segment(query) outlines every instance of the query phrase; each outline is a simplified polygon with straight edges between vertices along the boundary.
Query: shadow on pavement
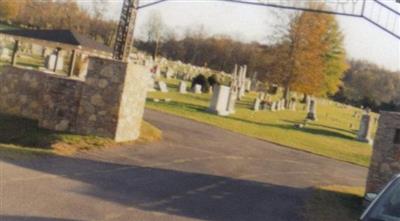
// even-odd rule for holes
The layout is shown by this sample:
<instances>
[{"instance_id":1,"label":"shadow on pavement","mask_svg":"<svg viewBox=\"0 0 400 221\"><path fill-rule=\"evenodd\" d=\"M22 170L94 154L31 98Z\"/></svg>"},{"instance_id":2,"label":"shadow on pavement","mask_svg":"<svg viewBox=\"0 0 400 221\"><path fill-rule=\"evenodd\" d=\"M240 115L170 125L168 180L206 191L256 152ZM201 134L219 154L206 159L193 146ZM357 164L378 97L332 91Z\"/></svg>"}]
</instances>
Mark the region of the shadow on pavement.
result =
<instances>
[{"instance_id":1,"label":"shadow on pavement","mask_svg":"<svg viewBox=\"0 0 400 221\"><path fill-rule=\"evenodd\" d=\"M61 176L57 179L66 178L76 180L90 185L88 189L76 191L69 189L72 195L81 194L95 197L102 200L137 208L141 210L158 212L199 219L216 221L271 220L277 221L284 220L301 220L300 214L305 201L308 197L311 189L302 189L276 185L247 180L204 174L167 169L146 167L135 165L123 164L57 156L42 156L27 160L15 160L0 156L0 161L49 174ZM46 220L46 218L14 217L0 217L1 220ZM47 203L59 203L56 201ZM45 214L47 211L39 211ZM82 204L86 203L82 199Z\"/></svg>"},{"instance_id":2,"label":"shadow on pavement","mask_svg":"<svg viewBox=\"0 0 400 221\"><path fill-rule=\"evenodd\" d=\"M55 218L41 217L23 216L4 215L0 215L0 220L3 221L81 221L79 220L65 219Z\"/></svg>"}]
</instances>

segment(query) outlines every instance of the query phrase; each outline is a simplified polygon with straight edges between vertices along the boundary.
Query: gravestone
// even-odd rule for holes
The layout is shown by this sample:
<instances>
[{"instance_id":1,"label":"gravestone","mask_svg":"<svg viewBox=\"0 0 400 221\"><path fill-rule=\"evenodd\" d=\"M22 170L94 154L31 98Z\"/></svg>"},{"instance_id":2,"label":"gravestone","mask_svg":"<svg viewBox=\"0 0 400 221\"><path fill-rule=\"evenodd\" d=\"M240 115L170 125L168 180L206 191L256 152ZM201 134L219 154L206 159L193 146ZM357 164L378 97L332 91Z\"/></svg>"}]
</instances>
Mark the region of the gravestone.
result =
<instances>
[{"instance_id":1,"label":"gravestone","mask_svg":"<svg viewBox=\"0 0 400 221\"><path fill-rule=\"evenodd\" d=\"M208 93L211 94L213 93L213 86L210 86L209 89Z\"/></svg>"},{"instance_id":2,"label":"gravestone","mask_svg":"<svg viewBox=\"0 0 400 221\"><path fill-rule=\"evenodd\" d=\"M278 105L276 101L273 101L271 105L271 111L273 112L277 111L278 107L277 108Z\"/></svg>"},{"instance_id":3,"label":"gravestone","mask_svg":"<svg viewBox=\"0 0 400 221\"><path fill-rule=\"evenodd\" d=\"M0 48L0 59L9 59L12 57L10 56L11 52L8 48L2 47L4 48Z\"/></svg>"},{"instance_id":4,"label":"gravestone","mask_svg":"<svg viewBox=\"0 0 400 221\"><path fill-rule=\"evenodd\" d=\"M214 91L208 111L215 113L221 116L226 116L230 114L228 110L229 101L230 95L230 88L226 86L218 85L220 86L216 85Z\"/></svg>"},{"instance_id":5,"label":"gravestone","mask_svg":"<svg viewBox=\"0 0 400 221\"><path fill-rule=\"evenodd\" d=\"M279 102L282 102L280 103L281 107L281 110L285 110L286 109L285 106L285 101L286 103L285 99L283 99Z\"/></svg>"},{"instance_id":6,"label":"gravestone","mask_svg":"<svg viewBox=\"0 0 400 221\"><path fill-rule=\"evenodd\" d=\"M168 89L166 83L162 81L158 81L158 89L163 93L167 93L168 91Z\"/></svg>"},{"instance_id":7,"label":"gravestone","mask_svg":"<svg viewBox=\"0 0 400 221\"><path fill-rule=\"evenodd\" d=\"M259 111L260 107L261 100L258 98L256 98L253 105L253 110L255 111Z\"/></svg>"},{"instance_id":8,"label":"gravestone","mask_svg":"<svg viewBox=\"0 0 400 221\"><path fill-rule=\"evenodd\" d=\"M368 114L364 114L361 119L360 126L359 130L357 134L357 140L368 143L368 144L372 144L371 134L372 126L371 116Z\"/></svg>"},{"instance_id":9,"label":"gravestone","mask_svg":"<svg viewBox=\"0 0 400 221\"><path fill-rule=\"evenodd\" d=\"M198 84L195 84L194 89L194 93L197 94L201 94L202 92L202 86Z\"/></svg>"},{"instance_id":10,"label":"gravestone","mask_svg":"<svg viewBox=\"0 0 400 221\"><path fill-rule=\"evenodd\" d=\"M39 55L39 56L41 55L43 50L43 46L38 45L36 44L32 44L31 47L31 53L34 55Z\"/></svg>"},{"instance_id":11,"label":"gravestone","mask_svg":"<svg viewBox=\"0 0 400 221\"><path fill-rule=\"evenodd\" d=\"M231 88L229 95L228 104L228 112L231 114L235 113L235 108L237 97L237 92Z\"/></svg>"},{"instance_id":12,"label":"gravestone","mask_svg":"<svg viewBox=\"0 0 400 221\"><path fill-rule=\"evenodd\" d=\"M249 80L248 77L245 82L245 90L248 92L250 92L252 87L250 86L252 86L252 82L250 78Z\"/></svg>"},{"instance_id":13,"label":"gravestone","mask_svg":"<svg viewBox=\"0 0 400 221\"><path fill-rule=\"evenodd\" d=\"M316 101L314 99L310 99L309 104L308 110L309 109L306 119L310 120L315 121L317 120L316 105Z\"/></svg>"},{"instance_id":14,"label":"gravestone","mask_svg":"<svg viewBox=\"0 0 400 221\"><path fill-rule=\"evenodd\" d=\"M188 93L187 92L187 89L186 82L182 81L180 81L179 86L179 93L184 94Z\"/></svg>"},{"instance_id":15,"label":"gravestone","mask_svg":"<svg viewBox=\"0 0 400 221\"><path fill-rule=\"evenodd\" d=\"M289 105L290 110L292 111L296 111L296 101L292 100L290 100Z\"/></svg>"},{"instance_id":16,"label":"gravestone","mask_svg":"<svg viewBox=\"0 0 400 221\"><path fill-rule=\"evenodd\" d=\"M46 68L50 70L54 70L55 64L57 59L57 55L54 54L50 54L52 55L47 56L45 62L45 64ZM60 55L58 59L57 64L56 70L62 70L64 66L64 61L62 56Z\"/></svg>"},{"instance_id":17,"label":"gravestone","mask_svg":"<svg viewBox=\"0 0 400 221\"><path fill-rule=\"evenodd\" d=\"M281 111L281 102L279 99L276 103L276 111Z\"/></svg>"},{"instance_id":18,"label":"gravestone","mask_svg":"<svg viewBox=\"0 0 400 221\"><path fill-rule=\"evenodd\" d=\"M266 96L267 95L263 92L261 92L258 94L258 98L261 100L264 100Z\"/></svg>"},{"instance_id":19,"label":"gravestone","mask_svg":"<svg viewBox=\"0 0 400 221\"><path fill-rule=\"evenodd\" d=\"M174 73L172 69L168 68L167 73L166 71L165 77L168 79L172 78L174 75Z\"/></svg>"}]
</instances>

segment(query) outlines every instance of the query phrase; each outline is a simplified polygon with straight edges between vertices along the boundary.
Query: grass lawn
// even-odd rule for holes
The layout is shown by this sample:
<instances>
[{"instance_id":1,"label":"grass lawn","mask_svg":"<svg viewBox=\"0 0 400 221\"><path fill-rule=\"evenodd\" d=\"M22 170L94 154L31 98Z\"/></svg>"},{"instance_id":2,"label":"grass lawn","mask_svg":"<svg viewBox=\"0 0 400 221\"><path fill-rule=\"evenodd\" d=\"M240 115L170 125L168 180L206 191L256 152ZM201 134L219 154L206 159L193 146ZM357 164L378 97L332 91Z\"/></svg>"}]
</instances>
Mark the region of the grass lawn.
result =
<instances>
[{"instance_id":1,"label":"grass lawn","mask_svg":"<svg viewBox=\"0 0 400 221\"><path fill-rule=\"evenodd\" d=\"M15 27L4 24L1 24L0 22L0 30L7 30L18 29Z\"/></svg>"},{"instance_id":2,"label":"grass lawn","mask_svg":"<svg viewBox=\"0 0 400 221\"><path fill-rule=\"evenodd\" d=\"M368 145L355 140L356 134L356 128L358 128L360 119L353 117L354 111L361 111L355 108L346 108L340 107L334 104L324 103L318 103L317 109L318 117L318 121L311 123L306 127L301 129L294 127L294 124L303 122L307 112L303 110L304 105L297 105L297 111L287 111L275 112L263 111L255 112L251 110L252 104L256 94L254 93L248 95L241 101L236 104L236 114L226 117L221 117L207 112L211 95L207 94L196 95L192 93L184 94L177 93L178 84L178 80L168 80L167 82L169 89L169 93L154 92L150 92L146 107L150 109L157 110L184 117L216 126L229 130L289 147L336 159L353 163L358 165L365 166L369 165L372 148ZM171 98L172 102L154 102L151 98ZM350 128L350 123L353 123L353 129Z\"/></svg>"},{"instance_id":3,"label":"grass lawn","mask_svg":"<svg viewBox=\"0 0 400 221\"><path fill-rule=\"evenodd\" d=\"M362 197L364 193L364 188L353 187L339 186L327 186L325 187L321 187L314 189L311 199L306 203L304 214L305 220L310 221L353 221L358 220L361 215L362 207Z\"/></svg>"},{"instance_id":4,"label":"grass lawn","mask_svg":"<svg viewBox=\"0 0 400 221\"><path fill-rule=\"evenodd\" d=\"M0 114L0 152L8 151L23 153L27 152L34 153L40 153L49 154L53 153L65 155L69 155L78 151L117 146L122 144L117 143L110 139L94 136L84 136L72 134L56 132L44 129L38 127L36 121L21 118L8 115ZM141 137L136 142L143 143L152 142L161 139L162 134L160 130L146 122L142 122Z\"/></svg>"}]
</instances>

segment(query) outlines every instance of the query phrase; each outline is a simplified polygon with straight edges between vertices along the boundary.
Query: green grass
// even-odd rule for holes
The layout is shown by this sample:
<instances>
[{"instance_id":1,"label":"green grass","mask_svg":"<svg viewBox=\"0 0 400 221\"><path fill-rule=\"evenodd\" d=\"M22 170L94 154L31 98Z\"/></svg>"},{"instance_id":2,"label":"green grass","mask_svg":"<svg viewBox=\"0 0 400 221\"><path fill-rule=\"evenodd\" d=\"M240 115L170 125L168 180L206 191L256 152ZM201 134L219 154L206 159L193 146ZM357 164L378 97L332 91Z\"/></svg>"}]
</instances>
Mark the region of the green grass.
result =
<instances>
[{"instance_id":1,"label":"green grass","mask_svg":"<svg viewBox=\"0 0 400 221\"><path fill-rule=\"evenodd\" d=\"M256 94L249 94L241 101L236 104L236 114L226 117L217 116L206 111L209 105L210 95L206 94L196 95L191 93L185 94L179 94L177 91L178 80L167 81L170 91L169 93L151 92L146 107L150 109L156 110L180 116L219 127L253 137L265 140L292 148L301 150L335 159L352 163L363 166L369 165L372 148L368 145L355 140L356 134L355 128L358 128L360 120L352 117L353 113L360 110L353 108L344 108L333 105L318 103L317 111L319 119L315 122L309 123L307 127L301 129L293 127L295 123L302 123L307 113L303 109L304 105L297 105L297 111L287 111L275 112L263 111L255 112L251 110L252 103ZM151 98L171 98L172 102L154 102ZM350 130L350 122L355 126Z\"/></svg>"},{"instance_id":2,"label":"green grass","mask_svg":"<svg viewBox=\"0 0 400 221\"><path fill-rule=\"evenodd\" d=\"M0 30L9 30L16 29L18 28L9 25L3 24L0 23Z\"/></svg>"},{"instance_id":3,"label":"green grass","mask_svg":"<svg viewBox=\"0 0 400 221\"><path fill-rule=\"evenodd\" d=\"M99 148L111 147L121 145L110 139L96 136L84 136L73 134L57 132L40 128L38 126L36 121L8 115L0 114L0 153L6 152L21 153L48 154L53 153L67 155L71 155L78 151L89 150ZM141 130L141 137L135 142L145 143L152 142L161 139L161 131L147 122L143 122Z\"/></svg>"},{"instance_id":4,"label":"green grass","mask_svg":"<svg viewBox=\"0 0 400 221\"><path fill-rule=\"evenodd\" d=\"M305 220L310 221L351 221L358 220L360 216L363 209L362 206L362 197L364 193L364 188L358 187L336 186L327 186L314 189L312 195L311 199L307 202L305 207L304 216Z\"/></svg>"}]
</instances>

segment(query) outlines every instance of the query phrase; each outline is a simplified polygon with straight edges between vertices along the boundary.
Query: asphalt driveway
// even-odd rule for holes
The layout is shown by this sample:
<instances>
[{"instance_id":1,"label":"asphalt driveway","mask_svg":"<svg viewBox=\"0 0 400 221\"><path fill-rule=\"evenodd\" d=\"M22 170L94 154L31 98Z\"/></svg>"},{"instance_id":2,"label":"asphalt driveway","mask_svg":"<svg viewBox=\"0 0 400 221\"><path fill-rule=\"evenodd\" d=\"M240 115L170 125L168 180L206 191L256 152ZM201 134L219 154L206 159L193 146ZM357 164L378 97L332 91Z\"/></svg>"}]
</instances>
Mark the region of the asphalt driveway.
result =
<instances>
[{"instance_id":1,"label":"asphalt driveway","mask_svg":"<svg viewBox=\"0 0 400 221\"><path fill-rule=\"evenodd\" d=\"M259 220L284 221L301 220L300 213L305 200L309 197L310 187L330 184L364 186L367 172L365 168L286 148L210 126L162 113L146 110L146 119L164 131L164 139L156 143L81 153L73 157L49 156L39 156L16 159L0 156L0 220L15 221L25 220L30 221L49 220L62 221L93 220L175 221L192 220L232 221L255 221Z\"/></svg>"}]
</instances>

